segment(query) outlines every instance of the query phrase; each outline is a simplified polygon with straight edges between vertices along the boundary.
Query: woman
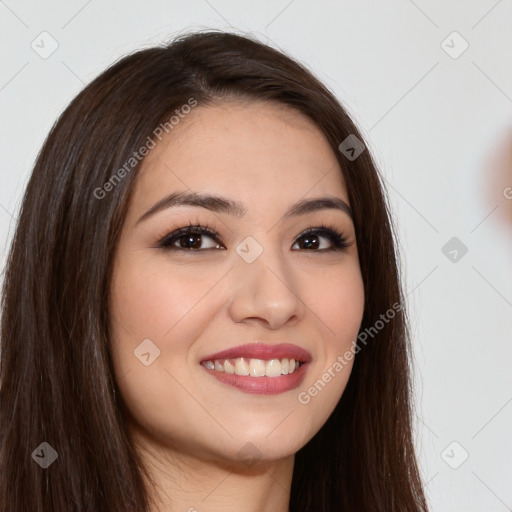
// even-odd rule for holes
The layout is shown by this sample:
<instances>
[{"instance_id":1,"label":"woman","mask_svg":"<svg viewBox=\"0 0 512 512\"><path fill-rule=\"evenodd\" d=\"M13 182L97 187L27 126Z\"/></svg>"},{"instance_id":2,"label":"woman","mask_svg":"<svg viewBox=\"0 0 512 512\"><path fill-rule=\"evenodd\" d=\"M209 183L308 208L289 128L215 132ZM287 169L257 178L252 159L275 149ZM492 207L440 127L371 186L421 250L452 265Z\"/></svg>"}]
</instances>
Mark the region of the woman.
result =
<instances>
[{"instance_id":1,"label":"woman","mask_svg":"<svg viewBox=\"0 0 512 512\"><path fill-rule=\"evenodd\" d=\"M89 84L62 114L44 144L27 187L8 262L3 292L1 374L0 511L230 511L427 511L427 507L413 446L409 333L391 219L379 174L358 130L338 101L309 71L280 52L250 38L213 30L179 37L169 45L141 50L120 60Z\"/></svg>"}]
</instances>

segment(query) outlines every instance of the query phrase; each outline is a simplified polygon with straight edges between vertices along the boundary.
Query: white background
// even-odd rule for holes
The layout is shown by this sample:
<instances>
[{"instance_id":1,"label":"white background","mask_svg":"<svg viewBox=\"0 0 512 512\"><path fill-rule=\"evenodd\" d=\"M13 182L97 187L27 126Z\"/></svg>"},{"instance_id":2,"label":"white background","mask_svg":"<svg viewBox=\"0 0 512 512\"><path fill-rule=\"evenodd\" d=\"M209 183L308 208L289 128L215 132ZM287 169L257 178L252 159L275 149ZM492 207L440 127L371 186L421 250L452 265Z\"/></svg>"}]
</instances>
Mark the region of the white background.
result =
<instances>
[{"instance_id":1,"label":"white background","mask_svg":"<svg viewBox=\"0 0 512 512\"><path fill-rule=\"evenodd\" d=\"M2 68L0 94L2 157L0 165L0 264L3 268L23 189L43 140L60 112L87 83L116 59L132 50L166 40L188 29L212 27L251 33L305 63L336 93L360 126L384 174L400 232L405 277L413 324L418 411L416 439L422 472L432 512L502 512L512 509L512 235L512 188L512 137L512 0L434 2L423 0L337 2L292 0L269 2L212 0L151 2L119 1L17 2L0 0L0 47ZM39 34L45 30L59 43L56 51L44 60L31 47L32 41L42 46ZM469 249L453 263L441 249L454 236ZM449 34L456 30L470 47L454 59L443 48L456 53L464 42Z\"/></svg>"}]
</instances>

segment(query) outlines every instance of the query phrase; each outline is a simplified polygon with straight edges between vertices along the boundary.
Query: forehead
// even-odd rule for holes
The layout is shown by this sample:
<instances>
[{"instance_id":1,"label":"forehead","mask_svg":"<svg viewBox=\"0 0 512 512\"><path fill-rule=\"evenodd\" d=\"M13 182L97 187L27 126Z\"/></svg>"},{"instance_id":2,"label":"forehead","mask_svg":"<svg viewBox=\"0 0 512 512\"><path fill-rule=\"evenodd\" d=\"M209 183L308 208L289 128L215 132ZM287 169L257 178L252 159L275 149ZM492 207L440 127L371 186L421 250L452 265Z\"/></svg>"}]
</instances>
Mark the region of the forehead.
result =
<instances>
[{"instance_id":1,"label":"forehead","mask_svg":"<svg viewBox=\"0 0 512 512\"><path fill-rule=\"evenodd\" d=\"M257 202L259 206L287 204L309 195L327 194L338 195L348 203L348 197L340 167L336 156L322 132L311 120L299 112L280 104L259 101L249 103L231 102L197 107L189 114L183 117L170 133L164 135L142 162L134 192L134 202L141 207L154 203L164 195L175 190L189 190L220 194L248 204Z\"/></svg>"}]
</instances>

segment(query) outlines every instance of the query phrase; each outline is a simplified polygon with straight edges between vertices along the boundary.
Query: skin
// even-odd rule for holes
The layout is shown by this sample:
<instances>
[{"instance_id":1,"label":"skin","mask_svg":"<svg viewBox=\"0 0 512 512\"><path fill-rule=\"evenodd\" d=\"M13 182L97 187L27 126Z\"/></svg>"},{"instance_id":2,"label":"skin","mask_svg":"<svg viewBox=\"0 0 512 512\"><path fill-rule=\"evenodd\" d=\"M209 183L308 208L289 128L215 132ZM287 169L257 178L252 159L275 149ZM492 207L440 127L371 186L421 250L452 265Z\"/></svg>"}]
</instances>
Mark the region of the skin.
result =
<instances>
[{"instance_id":1,"label":"skin","mask_svg":"<svg viewBox=\"0 0 512 512\"><path fill-rule=\"evenodd\" d=\"M326 422L346 387L354 361L350 361L305 405L297 397L319 379L351 347L358 334L363 314L364 295L353 222L347 214L330 208L284 220L280 219L288 208L301 199L329 195L349 201L339 164L325 137L311 121L296 111L268 102L227 102L193 109L145 158L136 180L115 255L111 293L112 347L115 373L131 437L155 481L152 512L288 511L294 456ZM312 361L301 387L276 395L251 395L215 380L198 362L209 354L257 340L270 344L291 342L311 352ZM140 217L169 192L190 190L223 196L243 203L247 210L241 218L192 206L173 206L137 223ZM206 224L219 234L220 243L205 235L193 239L202 252L187 249L168 251L157 247L158 241L173 230L197 223ZM321 252L334 244L321 234L314 238L321 245L309 250L299 239L304 230L327 223L342 232L350 246L336 251ZM235 248L249 235L261 245L263 253L250 264L240 257ZM161 354L147 367L133 353L144 339L151 339ZM248 442L257 447L251 463L242 458L249 453Z\"/></svg>"}]
</instances>

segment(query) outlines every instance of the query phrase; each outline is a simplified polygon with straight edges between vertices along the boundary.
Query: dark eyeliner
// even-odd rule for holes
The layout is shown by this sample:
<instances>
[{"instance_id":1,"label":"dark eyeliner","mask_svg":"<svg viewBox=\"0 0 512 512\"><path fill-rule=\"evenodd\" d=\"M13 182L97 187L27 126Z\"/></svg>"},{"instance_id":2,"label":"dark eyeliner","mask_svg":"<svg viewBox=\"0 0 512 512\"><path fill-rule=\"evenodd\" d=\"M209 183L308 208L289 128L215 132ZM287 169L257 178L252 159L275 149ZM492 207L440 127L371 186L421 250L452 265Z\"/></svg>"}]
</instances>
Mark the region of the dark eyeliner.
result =
<instances>
[{"instance_id":1,"label":"dark eyeliner","mask_svg":"<svg viewBox=\"0 0 512 512\"><path fill-rule=\"evenodd\" d=\"M190 223L189 225L175 230L161 238L157 243L157 247L167 250L180 250L188 252L197 252L207 250L205 249L186 249L173 246L172 243L182 237L189 234L194 235L207 235L220 245L220 243L218 234L207 225L203 225L199 223L194 224Z\"/></svg>"},{"instance_id":2,"label":"dark eyeliner","mask_svg":"<svg viewBox=\"0 0 512 512\"><path fill-rule=\"evenodd\" d=\"M218 244L221 244L220 238L217 232L212 229L207 225L203 225L199 223L194 224L190 223L189 225L175 230L162 237L157 243L157 247L166 250L171 251L175 250L187 252L198 252L210 250L212 248L204 249L189 249L177 247L173 245L175 241L186 235L197 235L195 236L205 235L209 237ZM309 228L302 232L295 240L294 244L305 237L313 235L322 236L330 240L334 247L330 249L302 249L301 251L322 253L342 250L350 246L345 236L336 229L323 224L320 226Z\"/></svg>"},{"instance_id":3,"label":"dark eyeliner","mask_svg":"<svg viewBox=\"0 0 512 512\"><path fill-rule=\"evenodd\" d=\"M333 249L329 249L313 250L310 252L330 252L338 250L342 250L347 248L351 245L342 233L338 232L338 230L332 227L323 224L317 227L309 228L299 235L298 240L303 238L307 236L316 235L323 236L329 239L333 243L334 247ZM304 249L305 251L309 251L308 249Z\"/></svg>"}]
</instances>

